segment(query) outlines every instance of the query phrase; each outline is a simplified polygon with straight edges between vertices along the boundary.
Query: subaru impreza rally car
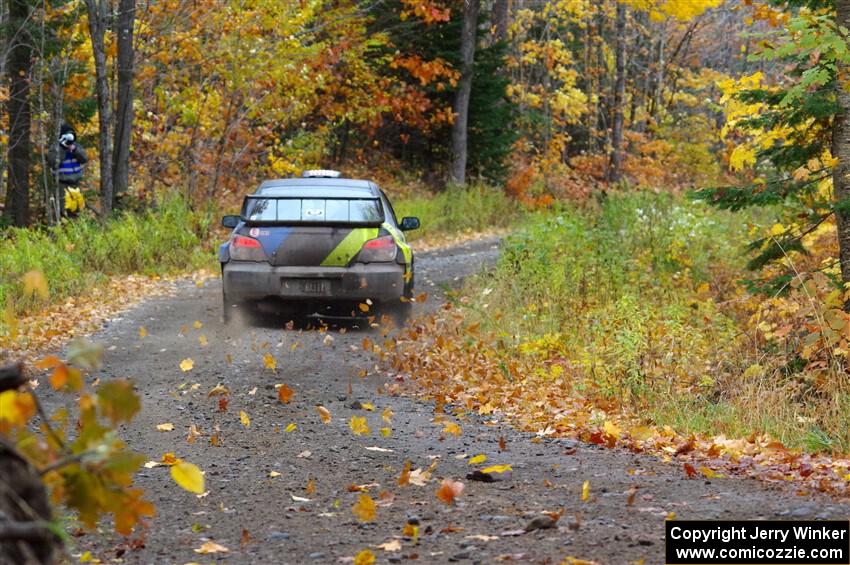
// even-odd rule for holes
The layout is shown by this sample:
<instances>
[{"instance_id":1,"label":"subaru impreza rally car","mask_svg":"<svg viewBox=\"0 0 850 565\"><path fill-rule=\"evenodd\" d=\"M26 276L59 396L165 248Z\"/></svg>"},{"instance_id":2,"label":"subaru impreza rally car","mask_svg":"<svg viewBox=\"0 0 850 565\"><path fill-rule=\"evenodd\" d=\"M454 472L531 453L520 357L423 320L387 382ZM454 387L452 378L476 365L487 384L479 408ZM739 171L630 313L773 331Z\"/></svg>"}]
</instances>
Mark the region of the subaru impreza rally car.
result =
<instances>
[{"instance_id":1,"label":"subaru impreza rally car","mask_svg":"<svg viewBox=\"0 0 850 565\"><path fill-rule=\"evenodd\" d=\"M409 311L414 282L414 260L411 246L407 243L403 231L419 228L419 218L405 217L399 222L385 193L372 181L341 178L337 171L307 171L299 178L264 181L253 195L245 196L240 216L223 216L222 225L233 229L230 239L220 247L219 258L222 267L224 320L228 321L241 309L272 300L281 302L297 315L316 313L328 315L360 314L358 304L373 304L368 313L386 313L403 319Z\"/></svg>"}]
</instances>

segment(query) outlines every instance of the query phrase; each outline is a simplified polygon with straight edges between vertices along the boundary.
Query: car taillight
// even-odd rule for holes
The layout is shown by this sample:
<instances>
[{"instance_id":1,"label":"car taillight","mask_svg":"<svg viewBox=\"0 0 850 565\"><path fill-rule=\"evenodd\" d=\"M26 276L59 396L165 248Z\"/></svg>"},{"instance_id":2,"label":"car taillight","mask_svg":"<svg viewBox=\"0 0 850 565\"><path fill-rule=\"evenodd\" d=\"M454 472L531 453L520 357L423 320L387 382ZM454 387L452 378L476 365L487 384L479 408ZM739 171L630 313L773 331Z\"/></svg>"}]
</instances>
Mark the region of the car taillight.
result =
<instances>
[{"instance_id":1,"label":"car taillight","mask_svg":"<svg viewBox=\"0 0 850 565\"><path fill-rule=\"evenodd\" d=\"M259 241L253 238L240 235L234 235L231 241L230 248L230 255L231 259L239 261L250 261L261 262L267 260L261 244Z\"/></svg>"},{"instance_id":2,"label":"car taillight","mask_svg":"<svg viewBox=\"0 0 850 565\"><path fill-rule=\"evenodd\" d=\"M364 243L359 254L359 261L364 263L375 262L387 262L392 261L396 258L397 250L396 244L392 236L388 235L373 239Z\"/></svg>"},{"instance_id":3,"label":"car taillight","mask_svg":"<svg viewBox=\"0 0 850 565\"><path fill-rule=\"evenodd\" d=\"M244 248L261 248L261 244L258 240L248 237L239 235L235 235L232 242L232 247L235 248L243 247Z\"/></svg>"}]
</instances>

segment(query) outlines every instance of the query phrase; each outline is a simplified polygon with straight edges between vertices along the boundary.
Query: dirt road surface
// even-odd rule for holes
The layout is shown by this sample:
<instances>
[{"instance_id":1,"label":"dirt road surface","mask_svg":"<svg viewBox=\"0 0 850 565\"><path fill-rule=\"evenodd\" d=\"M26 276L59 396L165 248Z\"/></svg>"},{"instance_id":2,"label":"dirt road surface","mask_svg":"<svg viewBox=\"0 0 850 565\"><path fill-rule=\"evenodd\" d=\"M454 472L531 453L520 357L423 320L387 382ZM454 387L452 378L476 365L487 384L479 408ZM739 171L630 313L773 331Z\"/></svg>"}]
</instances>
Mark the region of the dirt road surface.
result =
<instances>
[{"instance_id":1,"label":"dirt road surface","mask_svg":"<svg viewBox=\"0 0 850 565\"><path fill-rule=\"evenodd\" d=\"M220 285L213 280L201 289L190 282L180 284L175 296L149 300L110 323L94 338L107 346L106 364L99 378L133 378L143 399L142 413L122 433L133 449L156 461L168 451L204 469L208 494L200 497L176 487L165 466L142 470L138 482L158 508L141 548L129 549L105 524L101 533L77 537L73 554L89 550L106 562L120 555L124 563L348 563L361 550L371 548L380 563L492 563L507 560L530 563L560 563L567 555L609 564L663 563L665 517L672 512L680 519L848 518L850 507L829 499L797 496L793 487L770 487L750 479L688 479L679 464L664 464L651 457L558 439L536 439L494 419L462 421L462 435L442 435L442 425L435 425L432 404L376 392L389 377L374 373L374 358L361 350L363 337L381 341L380 331L351 324L333 326L327 332L288 330L272 315L230 336L220 324ZM497 258L497 241L487 240L417 256L417 291L431 294L425 308L439 307L441 289L485 268ZM511 464L514 470L506 480L489 483L467 480L469 457L485 453L490 464ZM350 485L367 485L376 502L385 490L392 503L378 506L374 522L360 524L351 509L360 493L350 491ZM425 471L437 459L438 465L429 484L399 487L397 481L406 460ZM450 507L434 495L443 477L462 481L466 488ZM555 528L520 532L543 511L565 512ZM231 389L226 413L219 411L219 398L207 395L219 383ZM371 433L356 437L348 426L352 416L365 416ZM202 555L193 551L209 539L229 549L228 553ZM295 392L290 404L280 404L273 385L284 382ZM401 536L406 523L418 523L418 542ZM263 366L265 351L276 359L277 373ZM323 424L315 406L326 406L333 418ZM203 434L190 445L186 439L192 424ZM398 551L386 551L375 546L398 540ZM186 373L179 368L182 360L193 359L194 367ZM590 484L589 501L580 499L585 480ZM391 425L381 419L386 407L393 411ZM174 432L156 431L162 423L173 423ZM626 504L632 487L638 488L632 507ZM240 410L250 416L249 428L240 422ZM389 438L378 432L383 426L393 429ZM142 325L148 331L144 340L138 334ZM500 451L499 438L505 438L506 450ZM362 369L370 370L367 378L357 376ZM243 529L251 540L242 546ZM372 402L373 412L359 407Z\"/></svg>"}]
</instances>

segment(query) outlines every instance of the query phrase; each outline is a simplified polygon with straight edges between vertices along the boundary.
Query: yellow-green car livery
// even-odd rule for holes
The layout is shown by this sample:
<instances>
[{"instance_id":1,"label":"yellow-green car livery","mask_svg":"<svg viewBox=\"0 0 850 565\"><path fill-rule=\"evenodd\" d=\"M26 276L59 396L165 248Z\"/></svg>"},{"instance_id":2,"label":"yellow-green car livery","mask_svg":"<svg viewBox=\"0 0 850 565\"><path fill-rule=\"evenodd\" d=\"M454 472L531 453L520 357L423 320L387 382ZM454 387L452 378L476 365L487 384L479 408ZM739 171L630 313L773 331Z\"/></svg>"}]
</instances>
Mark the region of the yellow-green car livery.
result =
<instances>
[{"instance_id":1,"label":"yellow-green car livery","mask_svg":"<svg viewBox=\"0 0 850 565\"><path fill-rule=\"evenodd\" d=\"M398 221L386 194L372 181L341 178L335 171L308 171L300 178L265 181L254 194L245 197L240 216L224 216L222 224L233 229L230 239L220 247L219 259L222 267L224 318L227 322L236 311L260 302L277 301L296 310L298 314L344 315L359 311L355 304L372 301L375 312L383 311L403 318L409 310L414 281L413 253L402 232L420 227L418 218L408 217Z\"/></svg>"}]
</instances>

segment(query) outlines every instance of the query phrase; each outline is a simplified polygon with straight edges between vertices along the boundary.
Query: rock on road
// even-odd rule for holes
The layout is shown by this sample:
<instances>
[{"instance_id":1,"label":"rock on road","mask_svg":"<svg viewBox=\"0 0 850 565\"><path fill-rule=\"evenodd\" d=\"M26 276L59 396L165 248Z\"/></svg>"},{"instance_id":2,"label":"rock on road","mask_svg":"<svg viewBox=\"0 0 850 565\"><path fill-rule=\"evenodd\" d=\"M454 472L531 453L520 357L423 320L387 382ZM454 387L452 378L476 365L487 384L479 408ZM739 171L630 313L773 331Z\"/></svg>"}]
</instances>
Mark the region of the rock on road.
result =
<instances>
[{"instance_id":1,"label":"rock on road","mask_svg":"<svg viewBox=\"0 0 850 565\"><path fill-rule=\"evenodd\" d=\"M96 374L102 379L125 377L133 379L142 398L142 412L120 433L136 451L155 461L168 451L204 469L208 494L198 497L177 487L164 466L142 469L137 481L158 509L141 547L128 550L105 523L101 533L76 538L75 554L87 550L106 562L120 554L124 563L348 563L361 549L372 549L379 563L499 562L560 563L567 555L609 564L663 563L665 517L672 511L681 519L845 518L850 508L824 497L799 497L792 488L771 487L747 479L688 479L679 464L666 465L651 457L558 439L537 440L504 424L471 418L460 422L463 434L444 437L429 403L378 393L385 378L373 373L375 359L361 350L363 337L380 342L380 332L347 324L345 334L332 326L326 333L282 329L280 321L265 319L233 336L220 323L220 285L213 280L200 289L190 282L179 283L175 296L151 299L112 321L94 339L107 345L106 366ZM490 239L417 255L417 292L429 292L428 308L439 305L440 289L487 267L497 256L497 240ZM489 464L511 464L514 470L506 480L490 483L467 480L469 457L485 453ZM379 502L374 522L360 524L351 510L360 493L348 490L351 485L369 485L369 495ZM397 481L406 460L425 471L436 459L439 463L428 485L399 487ZM434 496L443 477L464 482L466 488L450 507ZM565 512L554 528L521 531L543 512ZM220 412L218 398L206 394L220 382L230 389L227 412ZM356 437L348 427L352 416L364 416L372 433ZM202 555L193 551L209 540L228 548L230 552ZM289 405L279 403L274 385L285 382L295 393ZM401 536L407 521L418 522L418 543ZM262 365L266 350L276 358L277 374ZM317 404L327 408L333 419L325 425L316 410ZM375 546L397 539L399 550L386 551ZM190 444L186 439L192 424L203 434ZM194 361L193 369L184 373L178 365L188 357ZM589 501L580 499L584 481L591 483ZM385 407L394 412L391 425L381 419ZM171 422L175 431L159 432L156 425ZM240 410L251 418L249 428L240 423ZM363 410L355 403L373 403L374 411ZM393 430L388 438L378 432L385 425ZM638 488L631 507L627 503L632 488ZM506 452L499 451L499 437L505 438ZM357 376L363 368L371 370L367 379ZM390 493L381 506L380 492ZM251 537L242 545L243 530ZM143 325L148 336L138 337Z\"/></svg>"}]
</instances>

